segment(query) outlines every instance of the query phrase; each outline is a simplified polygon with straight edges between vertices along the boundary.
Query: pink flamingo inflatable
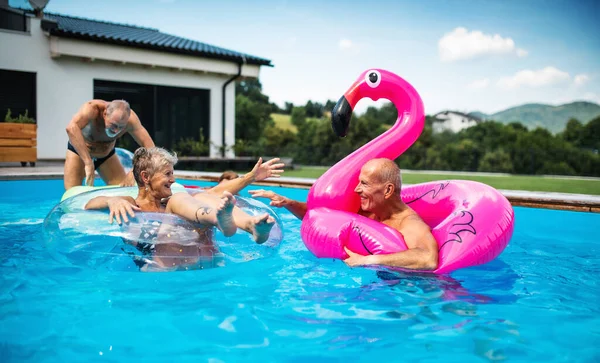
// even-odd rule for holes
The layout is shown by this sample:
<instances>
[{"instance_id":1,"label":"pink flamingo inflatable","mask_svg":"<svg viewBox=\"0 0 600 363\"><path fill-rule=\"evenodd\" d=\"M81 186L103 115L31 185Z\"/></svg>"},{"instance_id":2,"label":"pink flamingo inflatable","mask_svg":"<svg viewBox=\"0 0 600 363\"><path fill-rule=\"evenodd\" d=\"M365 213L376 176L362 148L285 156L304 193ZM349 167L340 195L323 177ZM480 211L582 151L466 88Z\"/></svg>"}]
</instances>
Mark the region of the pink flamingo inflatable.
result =
<instances>
[{"instance_id":1,"label":"pink flamingo inflatable","mask_svg":"<svg viewBox=\"0 0 600 363\"><path fill-rule=\"evenodd\" d=\"M344 259L348 257L344 250L344 246L361 255L399 252L407 249L401 233L381 223L359 215L360 198L354 193L361 167L368 161L374 158L396 159L416 141L424 127L424 109L422 100L415 89L402 78L388 71L373 69L362 73L357 80L337 103L332 113L332 126L338 136L345 136L349 127L352 111L360 99L368 97L374 100L385 98L393 102L398 111L398 117L393 127L336 164L317 180L310 190L307 201L307 212L302 222L301 231L302 239L309 250L318 257ZM508 200L497 190L487 185L471 181L450 180L426 183L404 187L401 194L403 201L416 211L430 227L439 247L438 267L433 273L447 273L457 269L486 263L497 257L504 249L511 238L514 226L514 212Z\"/></svg>"}]
</instances>

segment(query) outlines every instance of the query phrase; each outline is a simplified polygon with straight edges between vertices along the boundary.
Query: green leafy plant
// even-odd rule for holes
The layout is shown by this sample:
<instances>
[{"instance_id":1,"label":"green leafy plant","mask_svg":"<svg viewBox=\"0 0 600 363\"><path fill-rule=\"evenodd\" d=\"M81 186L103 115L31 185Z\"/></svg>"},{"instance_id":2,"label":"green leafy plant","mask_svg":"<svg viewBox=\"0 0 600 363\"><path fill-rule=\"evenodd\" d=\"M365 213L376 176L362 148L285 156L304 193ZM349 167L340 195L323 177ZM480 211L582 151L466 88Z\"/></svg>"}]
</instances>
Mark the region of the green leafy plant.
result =
<instances>
[{"instance_id":1,"label":"green leafy plant","mask_svg":"<svg viewBox=\"0 0 600 363\"><path fill-rule=\"evenodd\" d=\"M28 110L25 110L25 114L23 115L19 115L15 118L12 117L12 113L10 109L8 109L3 122L12 123L35 124L36 123L35 119L32 118L28 116Z\"/></svg>"},{"instance_id":2,"label":"green leafy plant","mask_svg":"<svg viewBox=\"0 0 600 363\"><path fill-rule=\"evenodd\" d=\"M175 152L179 155L184 156L204 156L208 155L209 151L209 145L193 139L194 138L184 138L179 141L173 148Z\"/></svg>"},{"instance_id":3,"label":"green leafy plant","mask_svg":"<svg viewBox=\"0 0 600 363\"><path fill-rule=\"evenodd\" d=\"M181 139L174 145L173 149L178 155L183 156L205 156L209 154L210 150L210 145L204 137L202 127L199 130L199 140L192 138L185 138Z\"/></svg>"}]
</instances>

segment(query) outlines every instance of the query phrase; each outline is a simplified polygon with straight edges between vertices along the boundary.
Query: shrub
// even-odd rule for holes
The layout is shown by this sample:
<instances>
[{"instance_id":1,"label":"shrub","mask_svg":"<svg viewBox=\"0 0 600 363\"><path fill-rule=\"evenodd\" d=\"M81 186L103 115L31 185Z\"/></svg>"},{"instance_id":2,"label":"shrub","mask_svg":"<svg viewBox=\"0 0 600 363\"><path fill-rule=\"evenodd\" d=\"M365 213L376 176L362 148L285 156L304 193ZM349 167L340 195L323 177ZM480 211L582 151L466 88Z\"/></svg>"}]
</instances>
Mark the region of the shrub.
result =
<instances>
[{"instance_id":1,"label":"shrub","mask_svg":"<svg viewBox=\"0 0 600 363\"><path fill-rule=\"evenodd\" d=\"M12 118L12 113L10 109L8 109L4 121L8 123L17 123L30 124L34 124L36 123L35 119L32 118L28 116L28 110L25 110L25 114L23 115L19 114L16 118Z\"/></svg>"}]
</instances>

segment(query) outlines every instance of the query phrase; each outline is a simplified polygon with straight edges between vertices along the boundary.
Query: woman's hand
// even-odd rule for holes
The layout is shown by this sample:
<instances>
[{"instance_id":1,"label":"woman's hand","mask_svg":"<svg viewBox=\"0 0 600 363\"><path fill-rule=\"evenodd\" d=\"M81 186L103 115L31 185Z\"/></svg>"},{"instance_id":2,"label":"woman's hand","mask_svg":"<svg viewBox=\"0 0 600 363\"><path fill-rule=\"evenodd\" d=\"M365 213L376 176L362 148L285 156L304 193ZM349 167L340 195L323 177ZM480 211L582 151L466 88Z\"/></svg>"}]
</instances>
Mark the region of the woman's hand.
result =
<instances>
[{"instance_id":1,"label":"woman's hand","mask_svg":"<svg viewBox=\"0 0 600 363\"><path fill-rule=\"evenodd\" d=\"M260 158L250 173L252 177L253 181L261 181L271 177L277 178L281 176L279 175L285 171L282 168L286 165L282 163L276 163L281 159L277 158L274 158L264 163L262 162L262 158Z\"/></svg>"},{"instance_id":2,"label":"woman's hand","mask_svg":"<svg viewBox=\"0 0 600 363\"><path fill-rule=\"evenodd\" d=\"M271 191L261 189L259 190L250 190L249 193L252 197L257 198L257 197L271 199L270 205L276 207L284 207L290 203L290 199L277 194Z\"/></svg>"},{"instance_id":3,"label":"woman's hand","mask_svg":"<svg viewBox=\"0 0 600 363\"><path fill-rule=\"evenodd\" d=\"M125 223L129 223L128 214L133 218L135 215L134 211L140 211L141 209L137 206L123 199L119 198L109 198L106 202L110 212L109 217L109 223L113 223L114 218L120 226L122 223L122 219Z\"/></svg>"}]
</instances>

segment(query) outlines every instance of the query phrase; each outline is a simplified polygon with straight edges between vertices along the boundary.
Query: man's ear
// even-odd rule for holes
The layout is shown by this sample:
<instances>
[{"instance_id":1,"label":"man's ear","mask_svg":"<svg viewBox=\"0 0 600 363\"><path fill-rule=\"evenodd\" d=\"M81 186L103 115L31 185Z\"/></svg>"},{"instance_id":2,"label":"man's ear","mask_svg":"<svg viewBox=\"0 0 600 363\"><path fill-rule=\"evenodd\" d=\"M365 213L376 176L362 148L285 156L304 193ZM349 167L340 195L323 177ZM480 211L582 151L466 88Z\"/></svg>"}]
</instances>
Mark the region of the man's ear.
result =
<instances>
[{"instance_id":1,"label":"man's ear","mask_svg":"<svg viewBox=\"0 0 600 363\"><path fill-rule=\"evenodd\" d=\"M384 196L386 199L390 197L394 194L395 190L395 188L393 184L391 183L387 183L385 186L384 192Z\"/></svg>"}]
</instances>

